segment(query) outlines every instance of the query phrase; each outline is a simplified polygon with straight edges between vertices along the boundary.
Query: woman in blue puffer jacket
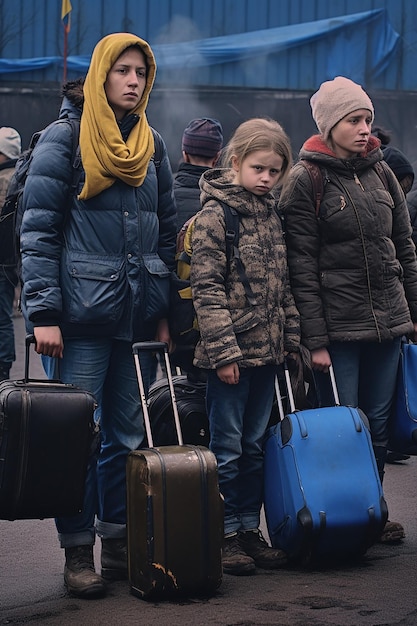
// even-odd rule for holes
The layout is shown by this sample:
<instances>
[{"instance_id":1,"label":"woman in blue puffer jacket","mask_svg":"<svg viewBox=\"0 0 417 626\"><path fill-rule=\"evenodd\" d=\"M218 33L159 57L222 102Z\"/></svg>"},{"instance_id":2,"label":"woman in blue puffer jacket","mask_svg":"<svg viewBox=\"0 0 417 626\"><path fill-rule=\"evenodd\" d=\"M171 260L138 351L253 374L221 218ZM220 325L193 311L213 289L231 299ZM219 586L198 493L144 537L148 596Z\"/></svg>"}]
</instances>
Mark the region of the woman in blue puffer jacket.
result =
<instances>
[{"instance_id":1,"label":"woman in blue puffer jacket","mask_svg":"<svg viewBox=\"0 0 417 626\"><path fill-rule=\"evenodd\" d=\"M56 520L60 541L66 556L64 579L69 592L80 597L105 595L105 578L114 579L127 577L126 524L126 461L128 452L141 446L144 438L143 420L131 347L133 341L156 339L170 343L166 318L169 287L169 272L174 266L176 231L176 211L172 191L172 174L165 146L159 136L157 143L164 147L158 171L153 160L156 135L147 122L145 112L156 71L154 56L148 44L134 34L116 33L103 38L95 47L86 80L67 84L60 116L80 119L80 153L82 165L77 193L73 192L72 125L56 121L43 132L35 148L24 194L24 213L21 232L23 307L28 329L34 332L37 352L42 355L48 376L52 377L56 358L60 358L60 378L94 393L98 403L97 415L101 429L101 446L96 469L93 465L88 472L83 512L78 515ZM101 576L94 571L93 552L96 531L102 540ZM149 360L143 367L148 385L152 367Z\"/></svg>"}]
</instances>

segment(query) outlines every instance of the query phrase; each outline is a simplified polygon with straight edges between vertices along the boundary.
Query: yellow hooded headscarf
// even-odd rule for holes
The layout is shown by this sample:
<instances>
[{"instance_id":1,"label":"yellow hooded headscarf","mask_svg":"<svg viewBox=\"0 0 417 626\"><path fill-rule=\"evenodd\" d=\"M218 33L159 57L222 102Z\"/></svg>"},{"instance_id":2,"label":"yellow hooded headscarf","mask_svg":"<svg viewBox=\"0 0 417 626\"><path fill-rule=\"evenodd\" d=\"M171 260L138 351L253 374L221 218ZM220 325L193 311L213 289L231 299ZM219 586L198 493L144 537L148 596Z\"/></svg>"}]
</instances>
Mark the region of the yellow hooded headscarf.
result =
<instances>
[{"instance_id":1,"label":"yellow hooded headscarf","mask_svg":"<svg viewBox=\"0 0 417 626\"><path fill-rule=\"evenodd\" d=\"M153 135L148 123L145 112L156 71L155 59L149 44L135 35L128 33L114 33L103 38L96 46L93 52L89 69L84 84L84 103L80 127L80 151L86 178L79 199L84 200L95 196L112 185L119 178L131 186L138 187L143 183L150 160L154 152L154 144ZM104 87L108 72L125 49L133 45L138 45L145 55L147 63L147 79L143 95L137 106L129 112L139 116L139 121L132 129L126 142L123 139L114 112L108 103Z\"/></svg>"}]
</instances>

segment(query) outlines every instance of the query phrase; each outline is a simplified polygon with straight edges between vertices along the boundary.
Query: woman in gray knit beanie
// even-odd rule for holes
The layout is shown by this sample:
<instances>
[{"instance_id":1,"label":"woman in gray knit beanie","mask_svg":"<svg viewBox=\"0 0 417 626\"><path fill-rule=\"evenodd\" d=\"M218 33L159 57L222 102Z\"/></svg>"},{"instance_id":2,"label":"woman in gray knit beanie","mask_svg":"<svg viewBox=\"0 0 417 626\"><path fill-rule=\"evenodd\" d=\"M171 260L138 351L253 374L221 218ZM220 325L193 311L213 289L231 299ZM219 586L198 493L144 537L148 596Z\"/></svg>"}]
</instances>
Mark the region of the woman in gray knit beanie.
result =
<instances>
[{"instance_id":1,"label":"woman in gray knit beanie","mask_svg":"<svg viewBox=\"0 0 417 626\"><path fill-rule=\"evenodd\" d=\"M372 102L362 87L346 77L339 76L323 83L310 100L313 118L320 132L305 142L281 196L280 207L284 211L291 284L301 319L302 343L310 352L316 383L318 401L323 406L334 404L333 398L329 397L327 371L333 366L341 404L360 407L368 417L373 447L381 482L383 478L389 437L388 422L394 395L402 335L417 339L417 264L408 210L403 192L394 174L384 161L379 139L370 134L375 111ZM380 540L384 542L399 542L405 535L401 524L389 520L381 531Z\"/></svg>"}]
</instances>

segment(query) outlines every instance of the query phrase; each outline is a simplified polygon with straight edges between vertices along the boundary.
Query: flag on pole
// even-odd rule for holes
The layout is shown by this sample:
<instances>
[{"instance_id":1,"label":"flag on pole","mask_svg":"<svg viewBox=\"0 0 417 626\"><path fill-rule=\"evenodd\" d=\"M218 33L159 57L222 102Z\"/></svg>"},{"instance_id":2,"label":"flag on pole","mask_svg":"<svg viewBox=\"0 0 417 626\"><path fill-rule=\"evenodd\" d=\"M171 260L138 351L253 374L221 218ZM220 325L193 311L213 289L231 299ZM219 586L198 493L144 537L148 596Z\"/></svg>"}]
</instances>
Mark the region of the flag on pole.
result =
<instances>
[{"instance_id":1,"label":"flag on pole","mask_svg":"<svg viewBox=\"0 0 417 626\"><path fill-rule=\"evenodd\" d=\"M66 33L69 33L70 29L70 16L72 9L71 1L69 0L62 0L62 6L61 17L64 27Z\"/></svg>"}]
</instances>

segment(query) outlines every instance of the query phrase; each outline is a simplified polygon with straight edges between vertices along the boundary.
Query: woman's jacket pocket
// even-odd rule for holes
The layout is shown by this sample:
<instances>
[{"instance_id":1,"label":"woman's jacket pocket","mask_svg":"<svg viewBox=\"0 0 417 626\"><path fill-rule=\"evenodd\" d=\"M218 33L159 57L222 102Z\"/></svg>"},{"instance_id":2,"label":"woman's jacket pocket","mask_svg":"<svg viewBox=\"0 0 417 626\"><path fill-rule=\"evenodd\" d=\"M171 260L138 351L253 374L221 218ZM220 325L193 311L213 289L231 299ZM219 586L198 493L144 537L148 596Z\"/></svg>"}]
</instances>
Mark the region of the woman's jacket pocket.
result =
<instances>
[{"instance_id":1,"label":"woman's jacket pocket","mask_svg":"<svg viewBox=\"0 0 417 626\"><path fill-rule=\"evenodd\" d=\"M127 283L125 275L124 260L119 257L92 255L80 252L68 254L66 266L67 270L66 280L68 287L67 291L69 302L65 307L69 313L69 319L70 323L95 324L106 324L120 320L127 293Z\"/></svg>"},{"instance_id":2,"label":"woman's jacket pocket","mask_svg":"<svg viewBox=\"0 0 417 626\"><path fill-rule=\"evenodd\" d=\"M143 319L148 322L168 317L170 298L170 272L167 266L156 253L143 255L144 269L144 288L142 302Z\"/></svg>"}]
</instances>

